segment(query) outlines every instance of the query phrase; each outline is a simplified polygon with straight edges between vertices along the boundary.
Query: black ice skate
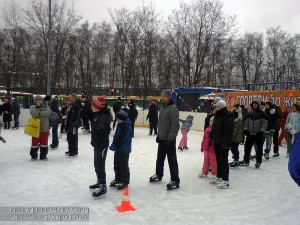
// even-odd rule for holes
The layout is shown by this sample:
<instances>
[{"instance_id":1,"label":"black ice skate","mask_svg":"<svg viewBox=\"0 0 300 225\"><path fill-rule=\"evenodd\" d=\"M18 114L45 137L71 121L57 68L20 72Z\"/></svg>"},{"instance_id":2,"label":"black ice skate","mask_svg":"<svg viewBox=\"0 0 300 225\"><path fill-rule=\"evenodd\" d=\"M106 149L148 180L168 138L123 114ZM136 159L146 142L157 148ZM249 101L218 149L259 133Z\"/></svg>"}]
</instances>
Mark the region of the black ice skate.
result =
<instances>
[{"instance_id":1,"label":"black ice skate","mask_svg":"<svg viewBox=\"0 0 300 225\"><path fill-rule=\"evenodd\" d=\"M239 166L249 166L249 162L246 162L243 160L239 162Z\"/></svg>"},{"instance_id":2,"label":"black ice skate","mask_svg":"<svg viewBox=\"0 0 300 225\"><path fill-rule=\"evenodd\" d=\"M116 186L118 187L117 190L122 190L127 187L128 187L128 184L121 183Z\"/></svg>"},{"instance_id":3,"label":"black ice skate","mask_svg":"<svg viewBox=\"0 0 300 225\"><path fill-rule=\"evenodd\" d=\"M114 180L110 182L110 187L118 187L120 183L121 182L119 182L115 180Z\"/></svg>"},{"instance_id":4,"label":"black ice skate","mask_svg":"<svg viewBox=\"0 0 300 225\"><path fill-rule=\"evenodd\" d=\"M229 163L229 166L232 167L236 167L240 165L240 162L235 160L233 162Z\"/></svg>"},{"instance_id":5,"label":"black ice skate","mask_svg":"<svg viewBox=\"0 0 300 225\"><path fill-rule=\"evenodd\" d=\"M255 165L255 168L259 168L261 165L262 164L257 162Z\"/></svg>"},{"instance_id":6,"label":"black ice skate","mask_svg":"<svg viewBox=\"0 0 300 225\"><path fill-rule=\"evenodd\" d=\"M92 196L97 198L98 197L102 196L103 194L107 193L107 188L105 184L100 184L99 188L94 192L93 191Z\"/></svg>"},{"instance_id":7,"label":"black ice skate","mask_svg":"<svg viewBox=\"0 0 300 225\"><path fill-rule=\"evenodd\" d=\"M264 153L264 156L266 160L269 160L269 153Z\"/></svg>"},{"instance_id":8,"label":"black ice skate","mask_svg":"<svg viewBox=\"0 0 300 225\"><path fill-rule=\"evenodd\" d=\"M89 186L89 189L96 189L100 187L100 182L101 181L97 180L97 183Z\"/></svg>"},{"instance_id":9,"label":"black ice skate","mask_svg":"<svg viewBox=\"0 0 300 225\"><path fill-rule=\"evenodd\" d=\"M167 190L171 190L175 189L180 188L179 183L180 182L170 181L167 185Z\"/></svg>"},{"instance_id":10,"label":"black ice skate","mask_svg":"<svg viewBox=\"0 0 300 225\"><path fill-rule=\"evenodd\" d=\"M188 150L190 149L186 146L185 146L182 148Z\"/></svg>"},{"instance_id":11,"label":"black ice skate","mask_svg":"<svg viewBox=\"0 0 300 225\"><path fill-rule=\"evenodd\" d=\"M279 153L274 153L273 158L278 158L279 157Z\"/></svg>"},{"instance_id":12,"label":"black ice skate","mask_svg":"<svg viewBox=\"0 0 300 225\"><path fill-rule=\"evenodd\" d=\"M156 175L151 176L149 180L149 182L155 182L160 181L163 179L161 178L155 174Z\"/></svg>"}]
</instances>

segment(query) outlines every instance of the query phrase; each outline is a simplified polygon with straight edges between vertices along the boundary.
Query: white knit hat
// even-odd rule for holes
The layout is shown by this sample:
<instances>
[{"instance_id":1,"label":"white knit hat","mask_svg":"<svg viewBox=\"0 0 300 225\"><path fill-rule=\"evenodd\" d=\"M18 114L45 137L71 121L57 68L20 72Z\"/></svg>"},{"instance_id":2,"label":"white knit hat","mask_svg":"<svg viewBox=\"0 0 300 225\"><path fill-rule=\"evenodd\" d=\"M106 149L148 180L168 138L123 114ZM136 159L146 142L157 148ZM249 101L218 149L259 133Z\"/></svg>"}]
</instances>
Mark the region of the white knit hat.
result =
<instances>
[{"instance_id":1,"label":"white knit hat","mask_svg":"<svg viewBox=\"0 0 300 225\"><path fill-rule=\"evenodd\" d=\"M220 107L221 109L226 107L226 102L223 100L221 100L216 103L216 107Z\"/></svg>"}]
</instances>

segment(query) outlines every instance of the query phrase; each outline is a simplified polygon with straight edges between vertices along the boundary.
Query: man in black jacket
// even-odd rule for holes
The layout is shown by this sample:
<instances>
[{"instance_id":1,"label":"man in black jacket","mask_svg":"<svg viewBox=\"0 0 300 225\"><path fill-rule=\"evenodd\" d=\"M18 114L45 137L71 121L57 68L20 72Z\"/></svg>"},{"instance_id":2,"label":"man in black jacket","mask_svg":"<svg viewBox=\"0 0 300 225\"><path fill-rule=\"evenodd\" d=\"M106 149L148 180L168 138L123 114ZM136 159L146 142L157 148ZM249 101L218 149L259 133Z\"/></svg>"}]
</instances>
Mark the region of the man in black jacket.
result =
<instances>
[{"instance_id":1,"label":"man in black jacket","mask_svg":"<svg viewBox=\"0 0 300 225\"><path fill-rule=\"evenodd\" d=\"M229 166L228 161L229 147L232 142L234 129L234 123L233 114L227 110L226 106L226 102L223 100L221 100L216 103L216 111L214 120L211 132L211 136L214 141L214 145L216 154L217 166L217 177L209 183L216 184L218 189L224 189L229 187ZM210 143L211 145L211 140Z\"/></svg>"},{"instance_id":2,"label":"man in black jacket","mask_svg":"<svg viewBox=\"0 0 300 225\"><path fill-rule=\"evenodd\" d=\"M83 131L89 133L90 129L90 122L89 122L91 119L91 112L92 114L91 108L91 104L88 98L84 96L82 98L83 105L81 114L83 129L86 129Z\"/></svg>"},{"instance_id":3,"label":"man in black jacket","mask_svg":"<svg viewBox=\"0 0 300 225\"><path fill-rule=\"evenodd\" d=\"M149 118L149 127L150 131L149 132L149 136L151 136L153 132L154 129L154 135L157 135L157 131L158 117L158 108L155 101L150 101L149 111L147 116L146 119L147 121Z\"/></svg>"},{"instance_id":4,"label":"man in black jacket","mask_svg":"<svg viewBox=\"0 0 300 225\"><path fill-rule=\"evenodd\" d=\"M13 129L19 129L19 122L20 110L20 106L18 102L17 102L15 98L13 98L11 99L13 104L12 105L12 109L14 117L14 125Z\"/></svg>"},{"instance_id":5,"label":"man in black jacket","mask_svg":"<svg viewBox=\"0 0 300 225\"><path fill-rule=\"evenodd\" d=\"M78 128L80 127L81 123L81 119L80 114L81 116L81 110L82 106L75 93L71 93L69 97L69 100L71 103L70 109L67 115L67 138L69 151L65 152L65 154L71 157L77 156L78 154Z\"/></svg>"},{"instance_id":6,"label":"man in black jacket","mask_svg":"<svg viewBox=\"0 0 300 225\"><path fill-rule=\"evenodd\" d=\"M246 137L246 140L244 148L244 160L240 162L240 166L249 166L250 157L251 153L251 150L254 144L255 142L257 146L256 155L256 163L254 167L259 168L262 162L263 143L264 133L267 127L267 122L266 113L260 109L260 102L259 100L255 100L249 105L252 109L246 116L245 120L244 129Z\"/></svg>"},{"instance_id":7,"label":"man in black jacket","mask_svg":"<svg viewBox=\"0 0 300 225\"><path fill-rule=\"evenodd\" d=\"M132 137L134 137L134 128L135 122L138 116L138 112L135 106L135 103L132 101L130 101L128 105L129 107L129 109L128 116L131 121L132 125Z\"/></svg>"},{"instance_id":8,"label":"man in black jacket","mask_svg":"<svg viewBox=\"0 0 300 225\"><path fill-rule=\"evenodd\" d=\"M267 126L265 131L264 134L264 138L266 142L265 154L264 155L267 161L269 158L269 154L271 150L273 136L275 132L277 122L277 118L275 114L276 111L271 102L266 102L265 105L265 110L267 122Z\"/></svg>"},{"instance_id":9,"label":"man in black jacket","mask_svg":"<svg viewBox=\"0 0 300 225\"><path fill-rule=\"evenodd\" d=\"M91 127L92 127L91 134L91 144L94 148L94 165L97 178L96 184L88 186L91 189L98 189L91 195L94 197L99 197L107 192L106 182L106 178L105 165L107 152L109 144L110 125L111 119L110 120L109 110L106 106L104 97L100 96L92 101L93 117Z\"/></svg>"}]
</instances>

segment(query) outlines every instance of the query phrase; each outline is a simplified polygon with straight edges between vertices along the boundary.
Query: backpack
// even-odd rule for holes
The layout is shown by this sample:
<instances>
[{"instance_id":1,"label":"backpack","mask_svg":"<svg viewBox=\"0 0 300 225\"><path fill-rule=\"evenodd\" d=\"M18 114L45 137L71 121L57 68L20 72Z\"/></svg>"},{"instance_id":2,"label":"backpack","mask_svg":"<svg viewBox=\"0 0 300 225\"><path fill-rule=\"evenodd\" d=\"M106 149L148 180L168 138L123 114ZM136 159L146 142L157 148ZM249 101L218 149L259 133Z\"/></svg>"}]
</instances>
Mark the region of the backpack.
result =
<instances>
[{"instance_id":1,"label":"backpack","mask_svg":"<svg viewBox=\"0 0 300 225\"><path fill-rule=\"evenodd\" d=\"M58 114L54 112L53 111L49 117L49 125L50 127L54 127L58 125L59 121L59 119L60 119Z\"/></svg>"}]
</instances>

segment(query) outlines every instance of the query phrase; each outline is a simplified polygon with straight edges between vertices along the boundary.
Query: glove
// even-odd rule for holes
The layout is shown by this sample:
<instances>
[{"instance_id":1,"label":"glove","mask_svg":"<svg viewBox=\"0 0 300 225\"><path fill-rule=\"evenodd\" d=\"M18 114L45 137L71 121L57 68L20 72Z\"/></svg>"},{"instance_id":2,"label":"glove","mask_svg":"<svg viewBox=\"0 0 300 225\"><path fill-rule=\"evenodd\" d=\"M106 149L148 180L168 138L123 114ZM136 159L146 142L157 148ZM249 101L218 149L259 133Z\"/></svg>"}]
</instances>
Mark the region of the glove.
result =
<instances>
[{"instance_id":1,"label":"glove","mask_svg":"<svg viewBox=\"0 0 300 225\"><path fill-rule=\"evenodd\" d=\"M156 138L156 143L160 143L160 140L158 135Z\"/></svg>"},{"instance_id":2,"label":"glove","mask_svg":"<svg viewBox=\"0 0 300 225\"><path fill-rule=\"evenodd\" d=\"M244 132L245 136L249 136L250 134L251 133L247 130L244 130Z\"/></svg>"},{"instance_id":3,"label":"glove","mask_svg":"<svg viewBox=\"0 0 300 225\"><path fill-rule=\"evenodd\" d=\"M172 141L167 140L165 143L166 148L167 147L171 147L172 145Z\"/></svg>"},{"instance_id":4,"label":"glove","mask_svg":"<svg viewBox=\"0 0 300 225\"><path fill-rule=\"evenodd\" d=\"M209 146L212 146L212 139L209 139L209 143L208 141Z\"/></svg>"},{"instance_id":5,"label":"glove","mask_svg":"<svg viewBox=\"0 0 300 225\"><path fill-rule=\"evenodd\" d=\"M222 144L222 149L227 149L228 147L228 145L226 144Z\"/></svg>"}]
</instances>

